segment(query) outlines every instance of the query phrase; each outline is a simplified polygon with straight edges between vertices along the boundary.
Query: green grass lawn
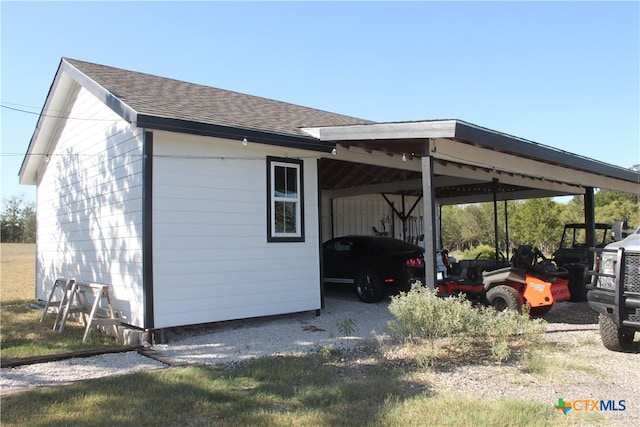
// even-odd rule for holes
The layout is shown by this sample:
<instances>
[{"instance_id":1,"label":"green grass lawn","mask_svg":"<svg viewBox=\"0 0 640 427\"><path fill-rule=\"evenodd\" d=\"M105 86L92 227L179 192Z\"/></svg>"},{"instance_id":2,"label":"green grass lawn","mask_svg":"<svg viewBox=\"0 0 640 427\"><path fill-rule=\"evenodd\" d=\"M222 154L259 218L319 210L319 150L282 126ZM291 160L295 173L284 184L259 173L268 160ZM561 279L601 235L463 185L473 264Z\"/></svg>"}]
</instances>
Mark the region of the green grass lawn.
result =
<instances>
[{"instance_id":1,"label":"green grass lawn","mask_svg":"<svg viewBox=\"0 0 640 427\"><path fill-rule=\"evenodd\" d=\"M120 347L113 338L93 329L85 344L81 343L85 326L76 322L68 321L62 334L52 330L55 315L48 315L44 322L40 324L41 311L29 307L38 301L35 298L35 244L13 244L1 243L0 248L1 267L0 276L1 281L0 310L0 357L2 361L17 358L40 356L98 349Z\"/></svg>"},{"instance_id":2,"label":"green grass lawn","mask_svg":"<svg viewBox=\"0 0 640 427\"><path fill-rule=\"evenodd\" d=\"M417 379L415 366L393 364L378 355L363 362L334 351L328 355L291 356L262 358L236 367L185 367L139 373L119 377L90 380L66 386L21 393L3 397L1 420L2 426L60 426L64 425L123 426L418 426L548 426L584 425L585 418L567 417L554 409L552 404L504 399L480 400L472 396L435 394L427 381Z\"/></svg>"}]
</instances>

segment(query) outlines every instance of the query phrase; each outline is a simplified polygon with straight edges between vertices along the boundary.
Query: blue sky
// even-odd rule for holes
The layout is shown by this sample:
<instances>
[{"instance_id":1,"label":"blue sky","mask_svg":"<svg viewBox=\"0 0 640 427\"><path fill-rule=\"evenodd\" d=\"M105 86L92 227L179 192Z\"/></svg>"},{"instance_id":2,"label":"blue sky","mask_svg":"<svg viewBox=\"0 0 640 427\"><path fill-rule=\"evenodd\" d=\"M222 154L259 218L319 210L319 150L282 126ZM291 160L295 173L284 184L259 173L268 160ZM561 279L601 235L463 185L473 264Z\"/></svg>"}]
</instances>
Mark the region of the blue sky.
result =
<instances>
[{"instance_id":1,"label":"blue sky","mask_svg":"<svg viewBox=\"0 0 640 427\"><path fill-rule=\"evenodd\" d=\"M68 57L251 94L376 121L400 121L454 118L626 168L640 162L640 2L255 2L1 2L1 131L2 199L20 193L35 201L35 187L18 185L19 169L61 57Z\"/></svg>"}]
</instances>

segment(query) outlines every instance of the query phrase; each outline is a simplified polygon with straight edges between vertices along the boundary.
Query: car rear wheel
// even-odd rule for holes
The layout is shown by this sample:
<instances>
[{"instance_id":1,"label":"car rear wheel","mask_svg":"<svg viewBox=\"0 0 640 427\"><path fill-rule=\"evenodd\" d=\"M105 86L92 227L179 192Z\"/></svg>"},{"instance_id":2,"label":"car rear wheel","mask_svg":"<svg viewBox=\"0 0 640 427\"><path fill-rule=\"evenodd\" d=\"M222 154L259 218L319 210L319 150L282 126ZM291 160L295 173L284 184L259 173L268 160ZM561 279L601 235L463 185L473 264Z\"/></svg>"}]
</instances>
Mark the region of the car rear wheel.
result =
<instances>
[{"instance_id":1,"label":"car rear wheel","mask_svg":"<svg viewBox=\"0 0 640 427\"><path fill-rule=\"evenodd\" d=\"M371 271L366 270L359 273L355 278L355 282L357 294L360 300L367 303L372 303L381 301L383 296L382 284L378 276Z\"/></svg>"},{"instance_id":2,"label":"car rear wheel","mask_svg":"<svg viewBox=\"0 0 640 427\"><path fill-rule=\"evenodd\" d=\"M499 312L503 312L507 310L520 310L523 304L522 298L516 289L512 287L504 285L498 285L489 290L486 295L489 304Z\"/></svg>"}]
</instances>

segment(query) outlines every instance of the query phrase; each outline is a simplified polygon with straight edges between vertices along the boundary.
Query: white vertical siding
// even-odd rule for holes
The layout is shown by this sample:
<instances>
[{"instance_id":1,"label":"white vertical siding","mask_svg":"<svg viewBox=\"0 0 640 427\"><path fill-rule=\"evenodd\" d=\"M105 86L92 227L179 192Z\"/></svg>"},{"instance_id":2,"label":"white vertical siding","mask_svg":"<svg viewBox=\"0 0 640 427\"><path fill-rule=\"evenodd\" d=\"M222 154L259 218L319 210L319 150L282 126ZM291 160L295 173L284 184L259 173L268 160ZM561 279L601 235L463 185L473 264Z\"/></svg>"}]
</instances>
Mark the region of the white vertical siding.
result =
<instances>
[{"instance_id":1,"label":"white vertical siding","mask_svg":"<svg viewBox=\"0 0 640 427\"><path fill-rule=\"evenodd\" d=\"M154 132L153 200L154 294L155 327L158 328L320 309L317 186L317 162L313 153L249 143L245 148L240 142L160 132ZM304 200L305 242L267 243L267 155L283 157L301 157L304 161Z\"/></svg>"},{"instance_id":2,"label":"white vertical siding","mask_svg":"<svg viewBox=\"0 0 640 427\"><path fill-rule=\"evenodd\" d=\"M403 227L401 219L395 214L387 201L379 194L372 194L363 196L333 199L323 196L322 203L323 235L323 241L336 237L347 235L375 235L374 227L379 232L386 232L388 236L403 240ZM423 242L419 240L420 230L423 222L424 202L420 200L406 222L406 232L404 236L407 240L422 246ZM402 197L395 195L386 195L392 203L397 211L402 212ZM405 210L407 215L415 202L417 197L407 197L405 199ZM333 212L330 208L333 203Z\"/></svg>"},{"instance_id":3,"label":"white vertical siding","mask_svg":"<svg viewBox=\"0 0 640 427\"><path fill-rule=\"evenodd\" d=\"M133 128L84 89L78 88L70 99L65 115L71 118L61 122L56 134L49 161L38 174L37 201L37 271L36 297L46 299L56 277L75 278L79 280L110 284L116 309L124 316L126 322L138 326L143 325L142 296L142 149L143 137L141 131Z\"/></svg>"}]
</instances>

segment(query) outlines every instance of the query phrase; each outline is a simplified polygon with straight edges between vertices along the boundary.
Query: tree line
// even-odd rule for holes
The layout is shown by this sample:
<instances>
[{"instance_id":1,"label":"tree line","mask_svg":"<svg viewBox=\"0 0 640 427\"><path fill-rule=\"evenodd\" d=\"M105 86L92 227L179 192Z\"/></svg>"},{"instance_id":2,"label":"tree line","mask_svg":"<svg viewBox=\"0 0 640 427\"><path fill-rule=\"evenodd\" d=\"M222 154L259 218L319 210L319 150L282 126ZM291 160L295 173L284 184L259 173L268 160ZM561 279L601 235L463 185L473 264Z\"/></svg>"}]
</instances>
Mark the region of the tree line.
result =
<instances>
[{"instance_id":1,"label":"tree line","mask_svg":"<svg viewBox=\"0 0 640 427\"><path fill-rule=\"evenodd\" d=\"M549 198L532 199L503 202L498 202L498 239L500 251L507 256L513 248L523 244L528 244L540 248L543 253L552 253L558 246L566 223L583 223L585 218L583 196L576 196L566 204ZM495 246L494 215L494 203L443 206L441 217L441 245L450 251L461 251L470 250L480 245ZM595 222L611 223L619 219L627 220L629 226L640 227L640 203L637 195L605 190L600 190L594 195L595 215Z\"/></svg>"},{"instance_id":2,"label":"tree line","mask_svg":"<svg viewBox=\"0 0 640 427\"><path fill-rule=\"evenodd\" d=\"M3 204L2 211L0 215L0 241L3 243L34 243L36 238L36 208L35 203L27 200L23 194L12 196L3 200Z\"/></svg>"}]
</instances>

